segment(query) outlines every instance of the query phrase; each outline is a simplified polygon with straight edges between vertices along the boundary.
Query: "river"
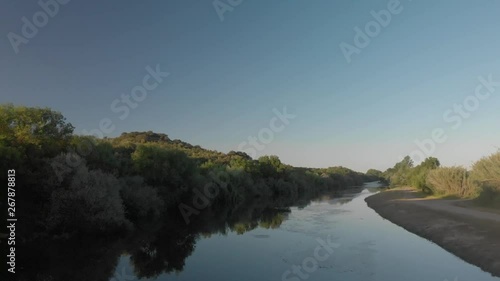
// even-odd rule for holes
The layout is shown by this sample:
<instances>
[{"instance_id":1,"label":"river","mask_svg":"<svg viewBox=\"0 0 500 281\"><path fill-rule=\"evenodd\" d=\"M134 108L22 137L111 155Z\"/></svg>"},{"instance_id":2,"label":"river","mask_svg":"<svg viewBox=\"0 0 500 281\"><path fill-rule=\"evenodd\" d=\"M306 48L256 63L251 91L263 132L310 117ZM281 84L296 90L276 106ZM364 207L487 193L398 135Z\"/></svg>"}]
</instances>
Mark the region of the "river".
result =
<instances>
[{"instance_id":1,"label":"river","mask_svg":"<svg viewBox=\"0 0 500 281\"><path fill-rule=\"evenodd\" d=\"M224 229L211 232L206 230L192 237L186 232L185 237L166 231L150 249L142 247L141 251L135 254L125 253L118 258L114 275L109 281L138 280L140 276L148 280L236 280L240 281L289 280L297 281L302 280L419 281L465 281L500 280L447 252L435 244L403 229L382 218L365 204L364 198L378 191L372 186L367 186L360 192L344 194L342 197L326 196L299 207L292 207L286 211L274 213L266 219L242 221ZM162 245L168 249L158 250Z\"/></svg>"}]
</instances>

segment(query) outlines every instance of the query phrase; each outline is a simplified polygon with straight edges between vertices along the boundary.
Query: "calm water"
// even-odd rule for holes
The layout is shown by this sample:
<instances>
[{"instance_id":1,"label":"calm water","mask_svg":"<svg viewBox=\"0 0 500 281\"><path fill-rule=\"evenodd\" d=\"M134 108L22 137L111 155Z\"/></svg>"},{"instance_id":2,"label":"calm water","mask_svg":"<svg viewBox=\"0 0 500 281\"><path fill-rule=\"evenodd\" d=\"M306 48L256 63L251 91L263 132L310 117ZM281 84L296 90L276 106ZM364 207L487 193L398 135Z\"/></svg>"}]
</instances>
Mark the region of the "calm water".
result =
<instances>
[{"instance_id":1,"label":"calm water","mask_svg":"<svg viewBox=\"0 0 500 281\"><path fill-rule=\"evenodd\" d=\"M253 220L250 215L248 220L231 225L227 230L205 231L196 235L172 233L166 230L150 249L142 246L140 252L131 255L127 253L120 256L116 264L114 277L108 280L138 280L137 274L145 280L235 280L242 281L273 280L344 280L417 281L468 280L472 281L491 280L500 280L472 265L468 264L434 244L411 233L382 218L366 205L364 199L374 191L365 188L360 194L346 194L340 198L325 197L301 208L292 207L289 212L274 212L265 219ZM154 268L162 268L160 272Z\"/></svg>"}]
</instances>

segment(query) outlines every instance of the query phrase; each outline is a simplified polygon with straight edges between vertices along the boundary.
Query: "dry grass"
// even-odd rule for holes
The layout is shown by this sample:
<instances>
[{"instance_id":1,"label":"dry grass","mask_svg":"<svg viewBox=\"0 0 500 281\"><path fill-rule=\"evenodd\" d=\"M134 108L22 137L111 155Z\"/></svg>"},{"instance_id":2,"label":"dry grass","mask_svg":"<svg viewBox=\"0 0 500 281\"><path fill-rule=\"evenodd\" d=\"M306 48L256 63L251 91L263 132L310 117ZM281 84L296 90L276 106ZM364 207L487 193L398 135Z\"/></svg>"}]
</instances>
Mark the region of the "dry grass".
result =
<instances>
[{"instance_id":1,"label":"dry grass","mask_svg":"<svg viewBox=\"0 0 500 281\"><path fill-rule=\"evenodd\" d=\"M479 188L473 181L470 176L468 171L464 168L455 166L456 167L445 167L431 170L428 175L427 180L434 194L441 196L448 197L471 198L476 197L479 193Z\"/></svg>"},{"instance_id":2,"label":"dry grass","mask_svg":"<svg viewBox=\"0 0 500 281\"><path fill-rule=\"evenodd\" d=\"M473 180L483 187L487 187L495 190L500 193L500 151L487 157L485 157L475 163L472 168L472 176Z\"/></svg>"}]
</instances>

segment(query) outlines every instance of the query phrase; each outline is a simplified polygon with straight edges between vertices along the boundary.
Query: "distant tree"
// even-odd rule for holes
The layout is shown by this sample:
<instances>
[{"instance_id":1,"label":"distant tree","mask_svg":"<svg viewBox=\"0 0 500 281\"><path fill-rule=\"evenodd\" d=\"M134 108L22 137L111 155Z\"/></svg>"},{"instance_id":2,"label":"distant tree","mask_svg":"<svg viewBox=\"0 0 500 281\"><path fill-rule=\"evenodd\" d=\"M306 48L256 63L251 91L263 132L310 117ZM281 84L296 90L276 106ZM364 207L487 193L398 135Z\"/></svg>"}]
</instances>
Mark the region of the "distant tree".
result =
<instances>
[{"instance_id":1,"label":"distant tree","mask_svg":"<svg viewBox=\"0 0 500 281\"><path fill-rule=\"evenodd\" d=\"M284 171L286 167L285 166L281 161L278 156L263 156L258 159L261 174L266 178L275 177L280 177Z\"/></svg>"},{"instance_id":2,"label":"distant tree","mask_svg":"<svg viewBox=\"0 0 500 281\"><path fill-rule=\"evenodd\" d=\"M373 169L369 169L366 173L366 174L370 179L371 180L378 180L382 179L383 173L379 170Z\"/></svg>"},{"instance_id":3,"label":"distant tree","mask_svg":"<svg viewBox=\"0 0 500 281\"><path fill-rule=\"evenodd\" d=\"M435 169L439 167L440 163L438 159L434 157L430 157L425 159L422 163L415 167L410 171L410 184L414 187L419 189L427 193L431 193L432 191L427 182L427 178L430 171Z\"/></svg>"},{"instance_id":4,"label":"distant tree","mask_svg":"<svg viewBox=\"0 0 500 281\"><path fill-rule=\"evenodd\" d=\"M382 172L379 170L373 169L369 169L366 173L367 175L372 176L378 177L382 175Z\"/></svg>"},{"instance_id":5,"label":"distant tree","mask_svg":"<svg viewBox=\"0 0 500 281\"><path fill-rule=\"evenodd\" d=\"M245 160L249 161L253 160L252 159L247 153L238 151L231 151L226 155L230 157L237 156L238 156Z\"/></svg>"},{"instance_id":6,"label":"distant tree","mask_svg":"<svg viewBox=\"0 0 500 281\"><path fill-rule=\"evenodd\" d=\"M409 185L410 183L410 174L411 170L413 167L413 161L409 156L405 156L403 160L395 164L395 166L391 169L389 169L384 173L387 180L390 182L391 186L396 186Z\"/></svg>"},{"instance_id":7,"label":"distant tree","mask_svg":"<svg viewBox=\"0 0 500 281\"><path fill-rule=\"evenodd\" d=\"M167 205L175 204L181 194L198 186L197 182L200 178L198 167L196 161L189 157L182 151L177 149L165 148L156 144L143 144L138 146L131 156L136 173L144 178L146 183L159 189L160 196L165 200Z\"/></svg>"},{"instance_id":8,"label":"distant tree","mask_svg":"<svg viewBox=\"0 0 500 281\"><path fill-rule=\"evenodd\" d=\"M437 158L433 157L428 157L418 166L420 166L427 169L434 169L440 167L440 162Z\"/></svg>"}]
</instances>

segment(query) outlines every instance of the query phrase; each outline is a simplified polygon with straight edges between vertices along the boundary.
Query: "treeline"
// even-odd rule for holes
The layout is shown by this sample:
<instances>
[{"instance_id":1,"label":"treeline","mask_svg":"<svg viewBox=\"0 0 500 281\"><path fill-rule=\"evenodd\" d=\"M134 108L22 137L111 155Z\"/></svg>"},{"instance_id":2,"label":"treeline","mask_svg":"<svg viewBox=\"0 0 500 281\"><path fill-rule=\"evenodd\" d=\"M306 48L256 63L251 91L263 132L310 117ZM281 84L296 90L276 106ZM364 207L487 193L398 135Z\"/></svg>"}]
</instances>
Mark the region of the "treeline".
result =
<instances>
[{"instance_id":1,"label":"treeline","mask_svg":"<svg viewBox=\"0 0 500 281\"><path fill-rule=\"evenodd\" d=\"M500 207L500 151L473 163L471 170L459 166L447 167L440 167L439 160L431 156L416 167L411 159L408 155L400 162L396 163L394 167L388 169L382 173L382 177L388 182L390 186L411 186L419 189L429 194L433 194L443 196L450 196L462 198L475 198L480 204L496 207Z\"/></svg>"},{"instance_id":2,"label":"treeline","mask_svg":"<svg viewBox=\"0 0 500 281\"><path fill-rule=\"evenodd\" d=\"M145 221L164 219L165 214L179 213L187 224L202 211L239 206L249 200L272 200L277 207L307 196L359 185L368 180L377 180L379 176L360 173L343 167L320 169L298 168L282 163L277 156L265 156L255 159L242 152L223 153L205 149L177 140L171 140L167 135L150 132L123 133L120 137L99 139L92 137L73 134L74 128L61 113L45 108L24 107L9 105L0 105L0 164L2 171L16 169L17 197L23 207L18 210L18 216L23 217L23 227L27 237L41 235L69 236L80 233L106 233L133 229ZM6 174L2 172L1 180L6 183Z\"/></svg>"}]
</instances>

